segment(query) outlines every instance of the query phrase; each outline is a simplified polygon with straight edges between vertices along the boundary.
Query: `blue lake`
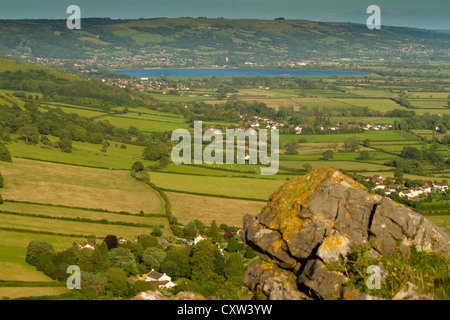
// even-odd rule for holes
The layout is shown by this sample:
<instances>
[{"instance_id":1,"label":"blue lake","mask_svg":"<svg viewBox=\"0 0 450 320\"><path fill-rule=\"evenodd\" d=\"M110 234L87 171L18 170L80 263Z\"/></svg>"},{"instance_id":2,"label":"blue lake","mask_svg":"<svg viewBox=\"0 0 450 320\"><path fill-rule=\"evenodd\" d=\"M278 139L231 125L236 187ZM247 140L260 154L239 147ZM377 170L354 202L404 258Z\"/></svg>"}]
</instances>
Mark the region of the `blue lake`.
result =
<instances>
[{"instance_id":1,"label":"blue lake","mask_svg":"<svg viewBox=\"0 0 450 320\"><path fill-rule=\"evenodd\" d=\"M214 76L219 77L229 77L252 76L280 76L284 75L297 76L331 76L354 75L368 75L369 73L338 71L316 70L303 70L281 69L203 69L153 69L131 70L115 70L111 72L129 75L129 76L146 77L158 77L162 75L166 77L210 77Z\"/></svg>"}]
</instances>

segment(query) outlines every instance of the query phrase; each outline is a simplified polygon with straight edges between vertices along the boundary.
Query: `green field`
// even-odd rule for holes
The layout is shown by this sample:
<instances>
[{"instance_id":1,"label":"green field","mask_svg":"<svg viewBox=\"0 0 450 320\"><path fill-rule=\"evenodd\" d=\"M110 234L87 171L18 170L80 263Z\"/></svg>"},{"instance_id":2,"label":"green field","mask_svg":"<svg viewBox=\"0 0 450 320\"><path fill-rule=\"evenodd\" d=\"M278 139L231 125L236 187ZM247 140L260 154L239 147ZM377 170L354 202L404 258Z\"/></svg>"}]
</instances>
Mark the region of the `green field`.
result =
<instances>
[{"instance_id":1,"label":"green field","mask_svg":"<svg viewBox=\"0 0 450 320\"><path fill-rule=\"evenodd\" d=\"M280 160L293 161L317 161L324 160L322 153L317 154L295 155L280 155ZM359 152L334 152L333 161L359 161L360 156ZM381 160L388 160L394 158L394 156L380 151L377 151L375 154L374 161Z\"/></svg>"},{"instance_id":2,"label":"green field","mask_svg":"<svg viewBox=\"0 0 450 320\"><path fill-rule=\"evenodd\" d=\"M91 209L85 209L63 206L53 206L44 204L40 204L21 202L5 202L0 208L0 214L5 212L16 213L21 213L30 216L55 218L78 219L90 220L92 222L101 220L112 224L116 223L120 224L121 223L133 225L134 224L159 225L163 225L167 223L167 219L163 216L141 216L134 214L126 214L118 212L106 211L99 211Z\"/></svg>"},{"instance_id":3,"label":"green field","mask_svg":"<svg viewBox=\"0 0 450 320\"><path fill-rule=\"evenodd\" d=\"M164 189L220 196L247 199L251 199L268 200L269 197L277 188L283 184L283 181L277 180L254 179L248 178L214 177L164 173L160 172L151 172L150 177L152 182Z\"/></svg>"},{"instance_id":4,"label":"green field","mask_svg":"<svg viewBox=\"0 0 450 320\"><path fill-rule=\"evenodd\" d=\"M388 99L357 99L351 98L353 99L334 99L337 101L344 103L348 105L360 107L367 107L370 109L384 112L395 109L400 109L404 108L392 100Z\"/></svg>"},{"instance_id":5,"label":"green field","mask_svg":"<svg viewBox=\"0 0 450 320\"><path fill-rule=\"evenodd\" d=\"M109 170L59 164L15 158L13 163L0 162L0 170L6 181L2 194L3 198L8 200L25 201L49 204L117 211L124 211L137 214L141 209L146 213L163 213L162 202L157 193L149 187L138 182L129 176L129 171Z\"/></svg>"},{"instance_id":6,"label":"green field","mask_svg":"<svg viewBox=\"0 0 450 320\"><path fill-rule=\"evenodd\" d=\"M324 167L332 167L338 170L355 171L382 171L393 170L392 167L388 167L383 165L361 161L322 161L280 161L280 167L286 167L296 169L303 169L303 165L307 163L311 165L313 169L318 169Z\"/></svg>"},{"instance_id":7,"label":"green field","mask_svg":"<svg viewBox=\"0 0 450 320\"><path fill-rule=\"evenodd\" d=\"M265 206L265 202L232 199L207 196L203 196L171 192L166 193L170 200L172 205L172 213L175 218L183 224L186 224L193 220L193 216L209 226L214 219L219 226L222 223L233 226L238 226L242 225L243 218L245 214L249 214L256 215Z\"/></svg>"},{"instance_id":8,"label":"green field","mask_svg":"<svg viewBox=\"0 0 450 320\"><path fill-rule=\"evenodd\" d=\"M148 227L136 227L116 225L111 224L95 223L78 222L54 219L50 219L38 217L23 216L19 216L7 214L0 214L0 224L3 228L18 229L24 229L36 232L55 233L70 236L74 235L76 239L82 237L86 238L92 235L99 239L103 239L106 235L113 234L119 237L123 235L126 239L133 240L139 235L144 234L149 234L153 230Z\"/></svg>"},{"instance_id":9,"label":"green field","mask_svg":"<svg viewBox=\"0 0 450 320\"><path fill-rule=\"evenodd\" d=\"M50 242L54 246L55 250L63 250L71 246L73 242L81 243L86 240L82 238L70 237L64 237L46 234L30 233L25 232L11 231L0 229L0 280L23 281L28 281L33 282L37 281L54 282L54 281L25 262L26 249L30 240L44 240ZM7 294L0 295L0 296L1 297Z\"/></svg>"},{"instance_id":10,"label":"green field","mask_svg":"<svg viewBox=\"0 0 450 320\"><path fill-rule=\"evenodd\" d=\"M164 214L164 204L158 193L151 188L131 178L128 171L109 170L59 164L15 158L13 163L0 162L0 170L7 181L2 191L2 196L5 201L0 207L0 280L19 281L21 285L10 287L0 285L0 297L17 298L33 296L57 296L68 291L66 287L48 287L44 284L36 286L32 282L54 283L51 279L25 262L26 249L30 240L44 240L50 242L57 251L69 248L74 243L81 243L90 235L102 240L107 234L114 234L133 241L138 235L151 233L154 226L159 226L165 237L171 235L168 221ZM142 210L145 215L135 215ZM26 284L33 285L31 289ZM7 200L20 201L11 202Z\"/></svg>"},{"instance_id":11,"label":"green field","mask_svg":"<svg viewBox=\"0 0 450 320\"><path fill-rule=\"evenodd\" d=\"M166 120L168 121L154 120L136 119L132 118L117 116L106 116L99 119L109 121L112 125L118 128L127 129L131 126L137 127L140 131L144 133L173 131L180 128L187 128L187 125L178 121L174 122L175 121Z\"/></svg>"},{"instance_id":12,"label":"green field","mask_svg":"<svg viewBox=\"0 0 450 320\"><path fill-rule=\"evenodd\" d=\"M308 143L317 142L327 142L332 143L338 141L343 142L349 138L355 136L362 142L366 139L370 139L372 142L376 141L380 142L389 141L396 141L400 142L407 141L419 141L418 138L408 133L391 130L386 130L384 131L368 131L363 133L351 134L332 134L310 135L301 134L299 135L280 135L280 142L289 142L289 141L306 137Z\"/></svg>"},{"instance_id":13,"label":"green field","mask_svg":"<svg viewBox=\"0 0 450 320\"><path fill-rule=\"evenodd\" d=\"M72 143L72 153L65 153L56 148L50 148L40 143L36 145L31 145L19 140L16 142L9 143L8 147L13 157L25 158L69 164L110 169L121 169L128 170L135 161L139 160L146 165L151 164L151 162L146 160L142 160L142 154L144 147L128 144L124 144L126 149L121 148L122 143L118 143L112 142L106 153L101 151L103 145L74 141ZM57 141L56 138L48 137L52 142Z\"/></svg>"},{"instance_id":14,"label":"green field","mask_svg":"<svg viewBox=\"0 0 450 320\"><path fill-rule=\"evenodd\" d=\"M44 103L40 102L41 105L46 107L48 111L48 109L53 109L60 108L63 112L68 113L74 113L84 117L90 118L93 117L97 117L105 114L106 113L98 110L98 109L72 105L67 104L49 103Z\"/></svg>"}]
</instances>

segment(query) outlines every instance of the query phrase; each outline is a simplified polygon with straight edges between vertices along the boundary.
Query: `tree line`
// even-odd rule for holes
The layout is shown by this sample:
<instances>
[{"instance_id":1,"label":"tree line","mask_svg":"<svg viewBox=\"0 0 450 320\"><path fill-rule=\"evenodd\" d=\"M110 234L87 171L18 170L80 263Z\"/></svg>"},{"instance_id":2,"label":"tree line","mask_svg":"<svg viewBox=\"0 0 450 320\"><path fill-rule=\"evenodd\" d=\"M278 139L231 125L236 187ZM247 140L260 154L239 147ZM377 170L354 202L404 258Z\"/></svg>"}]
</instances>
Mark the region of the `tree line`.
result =
<instances>
[{"instance_id":1,"label":"tree line","mask_svg":"<svg viewBox=\"0 0 450 320\"><path fill-rule=\"evenodd\" d=\"M77 265L81 271L81 290L74 294L80 299L107 298L126 298L131 297L142 291L155 290L155 283L132 279L137 275L144 275L152 270L168 274L178 285L170 290L175 294L181 291L195 291L207 296L213 296L224 299L237 298L239 293L243 286L243 276L245 271L244 257L256 257L251 249L245 250L243 244L236 240L233 233L228 242L228 249L220 251L217 245L209 239L203 240L194 245L170 245L166 248L159 244L156 237L149 235L141 236L135 241L119 242L116 236L112 235L106 236L101 243L95 243L95 239L88 239L94 246L93 250L88 248L80 249L76 243L64 250L56 252L50 242L39 240L31 240L27 248L26 262L53 279L59 281L66 281L69 276L66 269L71 265Z\"/></svg>"}]
</instances>

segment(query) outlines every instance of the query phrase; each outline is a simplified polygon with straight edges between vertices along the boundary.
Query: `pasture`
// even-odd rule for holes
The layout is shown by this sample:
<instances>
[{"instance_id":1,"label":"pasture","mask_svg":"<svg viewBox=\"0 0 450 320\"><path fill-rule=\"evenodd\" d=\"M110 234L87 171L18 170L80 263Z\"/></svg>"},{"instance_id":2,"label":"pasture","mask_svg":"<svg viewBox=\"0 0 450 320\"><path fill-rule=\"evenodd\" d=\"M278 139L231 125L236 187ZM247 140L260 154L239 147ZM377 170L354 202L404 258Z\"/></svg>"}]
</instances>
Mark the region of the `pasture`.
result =
<instances>
[{"instance_id":1,"label":"pasture","mask_svg":"<svg viewBox=\"0 0 450 320\"><path fill-rule=\"evenodd\" d=\"M254 179L250 178L202 176L178 174L174 174L159 172L150 172L150 180L159 187L171 191L177 191L200 194L207 194L207 195L246 199L256 199L266 201L269 197L277 188L283 184L284 180Z\"/></svg>"},{"instance_id":2,"label":"pasture","mask_svg":"<svg viewBox=\"0 0 450 320\"><path fill-rule=\"evenodd\" d=\"M337 141L343 142L351 137L356 136L361 142L369 138L372 142L377 141L381 142L390 141L397 141L401 143L404 141L420 141L417 137L402 131L386 130L384 131L367 131L363 133L357 133L353 134L349 133L341 134L326 134L308 135L304 134L296 135L280 135L280 142L288 142L292 140L300 139L306 136L308 144L312 142L319 143L326 143L324 142L333 143Z\"/></svg>"},{"instance_id":3,"label":"pasture","mask_svg":"<svg viewBox=\"0 0 450 320\"><path fill-rule=\"evenodd\" d=\"M21 159L14 159L13 163L0 163L0 170L5 179L5 186L2 193L3 199L34 202L48 204L99 209L137 213L142 210L146 213L163 213L163 204L157 193L147 186L131 178L129 171L109 170L68 165Z\"/></svg>"},{"instance_id":4,"label":"pasture","mask_svg":"<svg viewBox=\"0 0 450 320\"><path fill-rule=\"evenodd\" d=\"M122 143L111 142L110 148L109 146L106 153L102 151L102 145L76 141L72 141L72 153L61 152L60 149L44 146L41 142L35 145L27 144L24 141L18 140L12 142L7 145L12 157L24 158L82 166L110 169L122 169L126 170L130 169L133 163L139 160L145 165L151 164L151 161L143 160L142 155L144 147L127 144L123 144L125 148L121 147ZM54 142L59 139L49 136L50 141Z\"/></svg>"},{"instance_id":5,"label":"pasture","mask_svg":"<svg viewBox=\"0 0 450 320\"><path fill-rule=\"evenodd\" d=\"M263 202L221 198L216 197L204 196L171 192L166 192L166 194L170 200L172 205L172 213L182 225L194 220L197 219L209 226L214 219L218 225L223 223L232 226L241 226L243 217L246 214L257 215L266 203Z\"/></svg>"},{"instance_id":6,"label":"pasture","mask_svg":"<svg viewBox=\"0 0 450 320\"><path fill-rule=\"evenodd\" d=\"M114 126L118 128L127 129L131 126L137 127L140 131L144 133L159 132L170 132L180 128L188 128L187 125L178 121L169 121L171 120L162 121L161 119L153 120L147 120L143 119L133 118L118 116L106 116L99 119L103 120L107 120Z\"/></svg>"}]
</instances>

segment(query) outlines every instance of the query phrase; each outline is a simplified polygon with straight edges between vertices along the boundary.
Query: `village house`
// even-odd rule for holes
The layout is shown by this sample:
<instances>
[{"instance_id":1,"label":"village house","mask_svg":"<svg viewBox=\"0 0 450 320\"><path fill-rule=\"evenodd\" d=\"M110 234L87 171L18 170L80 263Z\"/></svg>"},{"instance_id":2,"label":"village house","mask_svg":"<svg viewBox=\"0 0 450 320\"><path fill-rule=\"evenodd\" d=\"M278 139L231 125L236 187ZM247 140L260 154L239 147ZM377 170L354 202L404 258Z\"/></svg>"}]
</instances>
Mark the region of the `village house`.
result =
<instances>
[{"instance_id":1,"label":"village house","mask_svg":"<svg viewBox=\"0 0 450 320\"><path fill-rule=\"evenodd\" d=\"M203 240L205 240L208 238L205 236L203 236L199 234L197 234L194 239L193 242L194 246L195 245L199 242Z\"/></svg>"},{"instance_id":2,"label":"village house","mask_svg":"<svg viewBox=\"0 0 450 320\"><path fill-rule=\"evenodd\" d=\"M129 240L126 239L122 236L117 239L118 243L122 244L127 242Z\"/></svg>"},{"instance_id":3,"label":"village house","mask_svg":"<svg viewBox=\"0 0 450 320\"><path fill-rule=\"evenodd\" d=\"M385 191L384 189L386 195L389 195L398 190L398 187L395 185L389 185L386 189L385 187Z\"/></svg>"},{"instance_id":4,"label":"village house","mask_svg":"<svg viewBox=\"0 0 450 320\"><path fill-rule=\"evenodd\" d=\"M162 273L157 272L152 269L146 276L145 279L146 282L155 282L160 288L164 287L165 288L171 288L177 285L171 281L171 277L169 277L166 273L160 274Z\"/></svg>"},{"instance_id":5,"label":"village house","mask_svg":"<svg viewBox=\"0 0 450 320\"><path fill-rule=\"evenodd\" d=\"M83 249L87 249L94 250L95 249L95 245L86 241L78 245L78 247L81 251Z\"/></svg>"},{"instance_id":6,"label":"village house","mask_svg":"<svg viewBox=\"0 0 450 320\"><path fill-rule=\"evenodd\" d=\"M401 197L405 197L409 199L415 198L414 197L413 193L409 190L403 190L399 192L399 196Z\"/></svg>"},{"instance_id":7,"label":"village house","mask_svg":"<svg viewBox=\"0 0 450 320\"><path fill-rule=\"evenodd\" d=\"M446 192L448 188L447 184L442 182L437 182L433 184L433 188L434 188L438 191L442 192Z\"/></svg>"},{"instance_id":8,"label":"village house","mask_svg":"<svg viewBox=\"0 0 450 320\"><path fill-rule=\"evenodd\" d=\"M384 178L382 176L378 175L374 175L373 177L369 178L369 181L373 182L375 185L376 186L372 189L378 190L376 189L383 189L384 191L385 187L384 182Z\"/></svg>"},{"instance_id":9,"label":"village house","mask_svg":"<svg viewBox=\"0 0 450 320\"><path fill-rule=\"evenodd\" d=\"M430 186L427 184L426 184L421 187L423 192L424 193L429 194L427 193L431 193L431 191L432 191Z\"/></svg>"}]
</instances>

